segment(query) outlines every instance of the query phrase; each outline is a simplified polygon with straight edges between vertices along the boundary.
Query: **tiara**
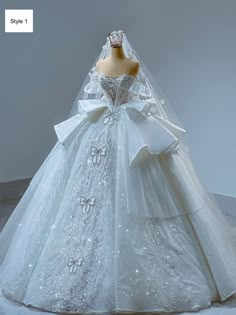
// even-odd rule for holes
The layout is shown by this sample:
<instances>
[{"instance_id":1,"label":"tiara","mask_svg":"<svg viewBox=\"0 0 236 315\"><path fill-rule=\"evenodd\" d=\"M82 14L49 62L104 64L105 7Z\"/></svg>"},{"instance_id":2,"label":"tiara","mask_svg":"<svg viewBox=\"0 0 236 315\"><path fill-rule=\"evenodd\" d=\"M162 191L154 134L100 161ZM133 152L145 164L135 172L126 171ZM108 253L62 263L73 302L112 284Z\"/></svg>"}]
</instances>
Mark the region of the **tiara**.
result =
<instances>
[{"instance_id":1,"label":"tiara","mask_svg":"<svg viewBox=\"0 0 236 315\"><path fill-rule=\"evenodd\" d=\"M124 32L121 30L117 31L114 31L110 33L108 33L108 39L109 37L111 47L120 47L122 46L122 42L123 34Z\"/></svg>"}]
</instances>

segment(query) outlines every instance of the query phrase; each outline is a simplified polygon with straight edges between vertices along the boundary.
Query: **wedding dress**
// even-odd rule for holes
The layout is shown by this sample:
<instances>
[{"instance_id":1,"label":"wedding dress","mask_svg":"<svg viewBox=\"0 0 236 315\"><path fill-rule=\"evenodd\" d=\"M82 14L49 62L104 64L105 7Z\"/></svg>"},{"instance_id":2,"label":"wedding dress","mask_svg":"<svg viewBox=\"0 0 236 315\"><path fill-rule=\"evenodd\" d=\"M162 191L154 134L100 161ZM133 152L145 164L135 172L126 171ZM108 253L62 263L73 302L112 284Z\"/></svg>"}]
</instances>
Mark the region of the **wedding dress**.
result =
<instances>
[{"instance_id":1,"label":"wedding dress","mask_svg":"<svg viewBox=\"0 0 236 315\"><path fill-rule=\"evenodd\" d=\"M115 77L106 76L93 68L83 91L89 97L76 99L77 113L72 112L70 117L55 126L58 141L32 180L28 188L0 234L0 281L2 292L8 300L30 307L51 312L67 314L99 314L151 312L172 312L191 311L208 307L214 301L223 301L236 292L236 229L222 212L215 200L199 181L184 145L186 130L169 119L164 110L164 99L160 100L158 109L156 97L151 97L144 82L137 76L126 74ZM140 74L145 74L141 63ZM101 97L90 97L99 92Z\"/></svg>"}]
</instances>

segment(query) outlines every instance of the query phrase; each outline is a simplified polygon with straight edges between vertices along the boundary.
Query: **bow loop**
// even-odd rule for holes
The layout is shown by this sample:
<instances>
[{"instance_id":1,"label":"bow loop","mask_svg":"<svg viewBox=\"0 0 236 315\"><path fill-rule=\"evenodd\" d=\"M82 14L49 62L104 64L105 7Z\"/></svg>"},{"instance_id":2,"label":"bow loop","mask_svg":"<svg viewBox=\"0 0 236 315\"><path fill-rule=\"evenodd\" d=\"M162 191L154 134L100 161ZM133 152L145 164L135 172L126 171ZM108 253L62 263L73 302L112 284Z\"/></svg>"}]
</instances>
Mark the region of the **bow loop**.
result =
<instances>
[{"instance_id":1,"label":"bow loop","mask_svg":"<svg viewBox=\"0 0 236 315\"><path fill-rule=\"evenodd\" d=\"M87 100L79 100L78 105L79 114L76 115L54 126L57 136L59 141L64 145L71 139L73 139L79 127L83 125L83 123L95 117L99 117L103 114L104 125L108 124L110 126L114 124L114 121L118 121L121 111L125 111L126 122L128 137L128 150L130 166L138 166L149 157L154 157L160 154L169 152L175 150L178 146L181 139L186 132L186 130L157 115L157 109L154 100L143 100L131 101L117 106L116 111L110 110L109 105L102 99L89 99ZM92 147L91 152L94 164L99 164L101 157L106 154L106 147L100 148L99 151L96 147Z\"/></svg>"}]
</instances>

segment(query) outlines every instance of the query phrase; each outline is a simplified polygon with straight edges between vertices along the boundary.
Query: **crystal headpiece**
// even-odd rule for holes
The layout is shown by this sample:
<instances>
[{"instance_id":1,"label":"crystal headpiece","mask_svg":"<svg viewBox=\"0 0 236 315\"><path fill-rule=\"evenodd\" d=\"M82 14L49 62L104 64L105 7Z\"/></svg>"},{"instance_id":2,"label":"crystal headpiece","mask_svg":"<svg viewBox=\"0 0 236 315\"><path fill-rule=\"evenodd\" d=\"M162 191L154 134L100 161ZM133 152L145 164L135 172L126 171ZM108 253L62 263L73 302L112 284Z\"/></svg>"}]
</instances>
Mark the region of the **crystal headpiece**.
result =
<instances>
[{"instance_id":1,"label":"crystal headpiece","mask_svg":"<svg viewBox=\"0 0 236 315\"><path fill-rule=\"evenodd\" d=\"M120 47L122 46L122 42L123 34L124 32L121 30L117 31L114 31L108 34L108 35L110 42L111 47Z\"/></svg>"}]
</instances>

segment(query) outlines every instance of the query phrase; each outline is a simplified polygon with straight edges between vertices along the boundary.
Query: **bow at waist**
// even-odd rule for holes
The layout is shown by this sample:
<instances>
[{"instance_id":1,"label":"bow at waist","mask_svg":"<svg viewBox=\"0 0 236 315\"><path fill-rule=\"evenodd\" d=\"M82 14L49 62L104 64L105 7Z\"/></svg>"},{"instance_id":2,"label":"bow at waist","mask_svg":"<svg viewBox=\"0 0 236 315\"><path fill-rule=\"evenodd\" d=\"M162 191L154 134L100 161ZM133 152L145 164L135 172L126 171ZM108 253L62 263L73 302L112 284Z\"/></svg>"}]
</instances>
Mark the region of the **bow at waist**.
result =
<instances>
[{"instance_id":1,"label":"bow at waist","mask_svg":"<svg viewBox=\"0 0 236 315\"><path fill-rule=\"evenodd\" d=\"M112 125L114 121L119 119L120 110L124 110L125 112L128 140L128 144L129 162L130 166L139 166L141 162L151 156L155 156L160 154L169 152L177 148L179 142L186 131L186 130L157 115L156 114L156 108L155 104L144 100L127 102L112 109L110 107L106 102L100 99L89 99L87 100L79 100L78 105L79 113L68 119L54 126L55 131L59 141L64 145L72 139L77 132L78 128L85 122L99 116L103 115L103 119L104 124Z\"/></svg>"}]
</instances>

